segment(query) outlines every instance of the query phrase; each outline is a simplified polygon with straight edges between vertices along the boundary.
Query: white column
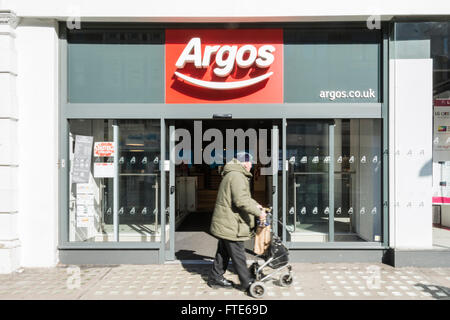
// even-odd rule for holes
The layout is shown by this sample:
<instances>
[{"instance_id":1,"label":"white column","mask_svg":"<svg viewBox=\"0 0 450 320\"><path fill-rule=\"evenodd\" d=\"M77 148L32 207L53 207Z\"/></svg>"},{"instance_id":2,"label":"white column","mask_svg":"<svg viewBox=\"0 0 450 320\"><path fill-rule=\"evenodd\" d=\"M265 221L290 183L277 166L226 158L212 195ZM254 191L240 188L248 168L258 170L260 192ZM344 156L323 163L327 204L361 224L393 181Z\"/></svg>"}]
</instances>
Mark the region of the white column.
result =
<instances>
[{"instance_id":1,"label":"white column","mask_svg":"<svg viewBox=\"0 0 450 320\"><path fill-rule=\"evenodd\" d=\"M390 131L389 136L390 144L390 246L396 249L432 249L432 114L432 59L393 59L390 63Z\"/></svg>"},{"instance_id":2,"label":"white column","mask_svg":"<svg viewBox=\"0 0 450 320\"><path fill-rule=\"evenodd\" d=\"M51 267L57 263L58 205L58 116L58 41L56 21L47 19L30 19L22 18L17 30L18 69L17 88L20 120L18 131L20 167L18 178L19 194L19 233L22 245L21 266L26 267Z\"/></svg>"},{"instance_id":3,"label":"white column","mask_svg":"<svg viewBox=\"0 0 450 320\"><path fill-rule=\"evenodd\" d=\"M18 170L19 166L18 155L18 109L16 88L17 68L17 55L15 47L15 29L18 20L14 13L6 10L0 10L0 273L9 273L20 267L20 253L21 245L19 240L18 225Z\"/></svg>"}]
</instances>

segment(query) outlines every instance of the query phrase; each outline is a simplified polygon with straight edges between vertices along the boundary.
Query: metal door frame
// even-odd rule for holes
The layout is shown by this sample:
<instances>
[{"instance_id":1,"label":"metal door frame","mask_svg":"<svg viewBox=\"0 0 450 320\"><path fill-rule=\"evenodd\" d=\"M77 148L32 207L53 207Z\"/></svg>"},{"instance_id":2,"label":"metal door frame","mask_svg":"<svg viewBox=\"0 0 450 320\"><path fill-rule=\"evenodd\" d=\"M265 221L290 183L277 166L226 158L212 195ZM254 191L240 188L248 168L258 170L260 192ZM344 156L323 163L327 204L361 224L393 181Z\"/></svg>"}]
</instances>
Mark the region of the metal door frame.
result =
<instances>
[{"instance_id":1,"label":"metal door frame","mask_svg":"<svg viewBox=\"0 0 450 320\"><path fill-rule=\"evenodd\" d=\"M328 123L328 154L329 158L328 175L328 192L329 224L328 235L329 239L327 243L334 242L334 127L335 127L333 119L316 119L317 122ZM287 191L289 187L287 183L287 178L286 173L289 169L289 165L286 158L286 143L287 137L286 135L287 119L283 117L283 130L282 134L283 142L283 148L282 163L284 164L283 173L283 179L282 179L284 187L282 197L283 195L283 224L282 241L286 244L286 240L287 236L286 232L287 204ZM297 184L294 172L294 208L296 208L296 194ZM296 224L297 208L294 211L294 232L296 228Z\"/></svg>"},{"instance_id":2,"label":"metal door frame","mask_svg":"<svg viewBox=\"0 0 450 320\"><path fill-rule=\"evenodd\" d=\"M175 260L175 199L176 193L175 164L175 124L169 124L169 174L169 189L168 187L169 196L169 249L165 248L166 261L171 261Z\"/></svg>"},{"instance_id":3,"label":"metal door frame","mask_svg":"<svg viewBox=\"0 0 450 320\"><path fill-rule=\"evenodd\" d=\"M274 220L273 227L273 233L277 235L278 233L278 184L279 157L279 131L277 125L273 125L271 135L271 144L272 178L272 206L273 222ZM282 171L284 166L281 167Z\"/></svg>"}]
</instances>

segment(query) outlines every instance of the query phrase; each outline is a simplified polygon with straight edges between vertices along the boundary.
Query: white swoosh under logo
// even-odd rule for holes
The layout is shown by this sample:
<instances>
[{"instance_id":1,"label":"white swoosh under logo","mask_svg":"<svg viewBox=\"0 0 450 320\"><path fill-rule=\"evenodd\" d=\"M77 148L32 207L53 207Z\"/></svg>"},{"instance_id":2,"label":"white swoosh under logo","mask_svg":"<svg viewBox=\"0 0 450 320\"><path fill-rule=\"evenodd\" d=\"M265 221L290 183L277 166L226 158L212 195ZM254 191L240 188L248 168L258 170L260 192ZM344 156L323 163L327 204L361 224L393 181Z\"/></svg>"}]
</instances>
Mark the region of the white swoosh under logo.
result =
<instances>
[{"instance_id":1,"label":"white swoosh under logo","mask_svg":"<svg viewBox=\"0 0 450 320\"><path fill-rule=\"evenodd\" d=\"M215 82L205 81L193 78L178 72L174 72L176 76L190 83L201 87L220 90L226 90L247 87L253 85L262 81L270 77L274 72L270 72L254 78L246 80L241 81L229 82Z\"/></svg>"}]
</instances>

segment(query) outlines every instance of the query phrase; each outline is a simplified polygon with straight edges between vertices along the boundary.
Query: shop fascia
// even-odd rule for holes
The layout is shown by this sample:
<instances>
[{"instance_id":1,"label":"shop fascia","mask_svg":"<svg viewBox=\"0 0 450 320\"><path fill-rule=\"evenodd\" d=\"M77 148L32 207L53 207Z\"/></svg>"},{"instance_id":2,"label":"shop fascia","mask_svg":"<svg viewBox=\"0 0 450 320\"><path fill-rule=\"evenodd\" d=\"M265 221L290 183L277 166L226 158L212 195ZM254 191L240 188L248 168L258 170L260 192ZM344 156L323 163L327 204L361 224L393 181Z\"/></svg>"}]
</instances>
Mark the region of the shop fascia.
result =
<instances>
[{"instance_id":1,"label":"shop fascia","mask_svg":"<svg viewBox=\"0 0 450 320\"><path fill-rule=\"evenodd\" d=\"M202 55L201 38L195 37L190 40L180 55L175 65L179 69L185 68L186 63L193 63L196 68L208 68L211 63L211 58L215 53L215 62L217 66L213 69L213 73L219 77L227 77L233 70L235 63L241 68L248 68L254 65L259 68L268 68L274 61L274 57L275 47L271 45L262 45L257 49L254 45L246 44L238 48L238 45L212 45L214 46L206 45ZM260 76L247 80L231 82L223 82L205 81L196 79L179 72L175 72L176 76L190 83L206 88L222 90L233 89L246 87L262 81L270 77L274 72L269 72Z\"/></svg>"}]
</instances>

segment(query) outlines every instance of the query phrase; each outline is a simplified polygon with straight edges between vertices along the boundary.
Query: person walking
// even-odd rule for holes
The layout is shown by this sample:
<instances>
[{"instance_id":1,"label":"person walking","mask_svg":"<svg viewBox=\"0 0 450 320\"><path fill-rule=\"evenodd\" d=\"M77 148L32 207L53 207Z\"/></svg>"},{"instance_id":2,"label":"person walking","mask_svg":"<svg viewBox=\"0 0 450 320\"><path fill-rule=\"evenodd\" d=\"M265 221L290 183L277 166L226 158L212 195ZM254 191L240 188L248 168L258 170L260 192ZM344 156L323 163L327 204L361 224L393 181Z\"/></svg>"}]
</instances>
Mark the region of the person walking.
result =
<instances>
[{"instance_id":1,"label":"person walking","mask_svg":"<svg viewBox=\"0 0 450 320\"><path fill-rule=\"evenodd\" d=\"M227 269L230 259L232 260L235 270L239 276L240 284L237 288L243 291L247 291L254 280L251 275L246 263L244 241L249 240L253 234L252 231L255 225L255 218L265 220L266 214L261 205L251 198L249 180L253 176L250 172L252 165L252 159L251 155L245 152L239 152L234 158L225 165L222 173L223 177L220 184L211 223L210 231L218 240L217 252L209 275L207 285L213 288L225 287L230 288L234 284L223 276Z\"/></svg>"}]
</instances>

